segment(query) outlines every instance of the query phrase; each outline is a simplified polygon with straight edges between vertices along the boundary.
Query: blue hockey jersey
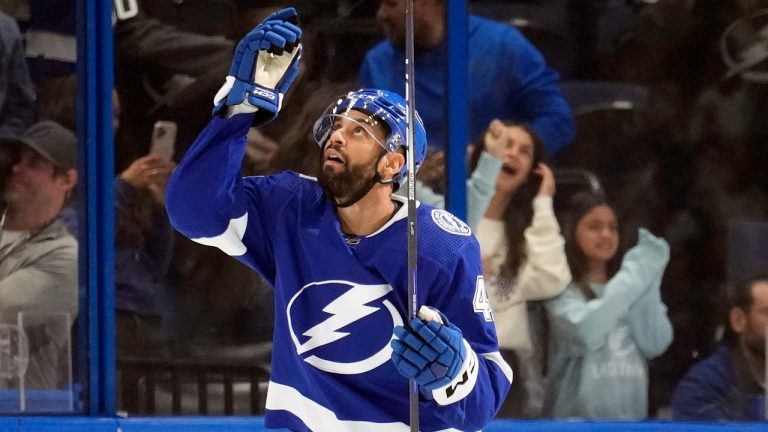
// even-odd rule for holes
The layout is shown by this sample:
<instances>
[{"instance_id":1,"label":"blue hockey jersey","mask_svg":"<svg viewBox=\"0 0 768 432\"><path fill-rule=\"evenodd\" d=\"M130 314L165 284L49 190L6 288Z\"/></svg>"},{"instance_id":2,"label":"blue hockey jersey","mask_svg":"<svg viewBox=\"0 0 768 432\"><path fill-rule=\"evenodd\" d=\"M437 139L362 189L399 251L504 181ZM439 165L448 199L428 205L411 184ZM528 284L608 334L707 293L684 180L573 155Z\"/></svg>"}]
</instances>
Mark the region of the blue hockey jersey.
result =
<instances>
[{"instance_id":1,"label":"blue hockey jersey","mask_svg":"<svg viewBox=\"0 0 768 432\"><path fill-rule=\"evenodd\" d=\"M239 172L253 115L241 114L230 119L214 118L184 157L168 184L167 205L172 224L183 234L200 243L215 246L256 270L275 290L275 324L271 374L266 405L265 422L268 428L286 428L297 431L408 431L408 381L400 375L392 363L390 343L394 326L407 322L407 205L402 205L396 215L376 233L360 238L350 238L342 234L334 206L315 179L290 172L261 177L242 177ZM477 431L493 418L511 383L512 372L499 355L494 325L484 290L478 245L468 226L448 212L420 204L418 211L418 304L436 307L463 332L464 338L477 356L476 381L467 384L466 396L443 406L423 396L420 403L420 428L424 431L455 430Z\"/></svg>"}]
</instances>

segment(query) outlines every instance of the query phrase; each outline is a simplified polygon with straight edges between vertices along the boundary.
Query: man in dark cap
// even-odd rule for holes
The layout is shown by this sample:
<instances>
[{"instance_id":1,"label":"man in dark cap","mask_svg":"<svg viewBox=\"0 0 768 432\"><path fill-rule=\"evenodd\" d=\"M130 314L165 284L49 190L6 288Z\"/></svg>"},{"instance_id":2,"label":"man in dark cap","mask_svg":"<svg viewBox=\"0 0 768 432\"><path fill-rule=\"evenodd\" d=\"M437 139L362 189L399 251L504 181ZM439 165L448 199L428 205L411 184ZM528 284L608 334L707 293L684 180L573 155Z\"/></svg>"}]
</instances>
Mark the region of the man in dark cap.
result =
<instances>
[{"instance_id":1,"label":"man in dark cap","mask_svg":"<svg viewBox=\"0 0 768 432\"><path fill-rule=\"evenodd\" d=\"M77 314L78 294L78 256L76 240L67 230L59 215L67 199L77 182L76 159L76 139L73 133L55 122L43 121L32 126L16 138L3 140L0 144L13 154L10 170L5 179L5 207L0 218L0 323L15 324L19 321L19 313L27 313L49 324L40 331L26 331L29 338L29 363L25 376L26 388L57 388L63 384L61 378L67 376L62 354L66 352L69 327ZM62 317L66 325L61 328ZM59 325L50 324L55 319Z\"/></svg>"}]
</instances>

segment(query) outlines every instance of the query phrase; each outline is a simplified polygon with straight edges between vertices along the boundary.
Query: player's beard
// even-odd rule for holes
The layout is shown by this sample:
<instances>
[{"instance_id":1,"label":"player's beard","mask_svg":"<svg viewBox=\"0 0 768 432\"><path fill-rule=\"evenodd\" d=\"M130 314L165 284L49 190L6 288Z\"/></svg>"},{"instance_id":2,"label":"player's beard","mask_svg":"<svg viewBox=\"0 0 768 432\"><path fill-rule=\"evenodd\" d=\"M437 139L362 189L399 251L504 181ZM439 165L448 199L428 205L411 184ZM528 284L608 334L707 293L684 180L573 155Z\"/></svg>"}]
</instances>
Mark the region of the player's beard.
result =
<instances>
[{"instance_id":1,"label":"player's beard","mask_svg":"<svg viewBox=\"0 0 768 432\"><path fill-rule=\"evenodd\" d=\"M349 166L345 165L345 170L338 174L334 174L330 168L327 169L323 167L324 161L321 160L320 173L318 178L318 182L325 191L327 195L337 203L346 203L351 198L359 194L365 189L370 190L376 176L376 168L378 164L379 158L377 157L369 163ZM362 198L362 196L355 200Z\"/></svg>"}]
</instances>

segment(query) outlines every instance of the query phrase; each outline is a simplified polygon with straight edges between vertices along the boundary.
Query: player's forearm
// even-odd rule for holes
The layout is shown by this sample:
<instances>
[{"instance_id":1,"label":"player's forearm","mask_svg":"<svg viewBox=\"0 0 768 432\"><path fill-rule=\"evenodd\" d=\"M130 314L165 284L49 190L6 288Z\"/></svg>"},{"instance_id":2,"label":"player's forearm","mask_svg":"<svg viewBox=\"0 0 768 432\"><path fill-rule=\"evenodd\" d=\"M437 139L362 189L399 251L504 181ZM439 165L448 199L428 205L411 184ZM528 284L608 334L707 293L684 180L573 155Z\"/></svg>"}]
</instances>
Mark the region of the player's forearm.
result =
<instances>
[{"instance_id":1,"label":"player's forearm","mask_svg":"<svg viewBox=\"0 0 768 432\"><path fill-rule=\"evenodd\" d=\"M190 238L205 237L219 234L222 227L226 227L232 218L245 214L245 209L242 204L242 177L240 169L245 152L246 135L253 118L253 114L240 114L226 120L217 115L199 135L171 176L167 189L166 203L169 219L175 228Z\"/></svg>"}]
</instances>

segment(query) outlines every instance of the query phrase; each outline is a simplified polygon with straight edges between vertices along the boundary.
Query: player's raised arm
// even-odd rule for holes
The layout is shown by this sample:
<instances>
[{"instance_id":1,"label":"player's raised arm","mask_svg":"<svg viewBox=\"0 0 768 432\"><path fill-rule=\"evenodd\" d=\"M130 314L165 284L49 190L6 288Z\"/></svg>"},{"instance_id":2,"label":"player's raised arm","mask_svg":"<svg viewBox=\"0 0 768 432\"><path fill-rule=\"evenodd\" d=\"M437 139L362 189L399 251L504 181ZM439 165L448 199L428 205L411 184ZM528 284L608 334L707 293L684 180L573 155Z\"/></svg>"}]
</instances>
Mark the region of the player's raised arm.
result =
<instances>
[{"instance_id":1,"label":"player's raised arm","mask_svg":"<svg viewBox=\"0 0 768 432\"><path fill-rule=\"evenodd\" d=\"M167 190L167 207L171 222L176 229L194 240L206 239L227 233L241 238L247 217L240 169L246 146L246 136L250 126L264 124L276 117L281 107L283 96L297 75L301 49L301 31L295 9L287 8L270 15L239 42L225 83L214 98L213 119L201 133L187 152L171 178ZM233 255L237 255L238 239L234 238L216 246Z\"/></svg>"}]
</instances>

